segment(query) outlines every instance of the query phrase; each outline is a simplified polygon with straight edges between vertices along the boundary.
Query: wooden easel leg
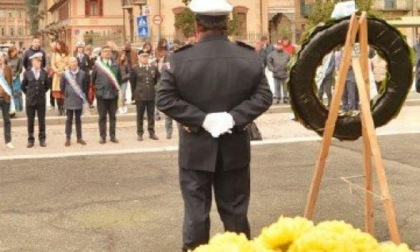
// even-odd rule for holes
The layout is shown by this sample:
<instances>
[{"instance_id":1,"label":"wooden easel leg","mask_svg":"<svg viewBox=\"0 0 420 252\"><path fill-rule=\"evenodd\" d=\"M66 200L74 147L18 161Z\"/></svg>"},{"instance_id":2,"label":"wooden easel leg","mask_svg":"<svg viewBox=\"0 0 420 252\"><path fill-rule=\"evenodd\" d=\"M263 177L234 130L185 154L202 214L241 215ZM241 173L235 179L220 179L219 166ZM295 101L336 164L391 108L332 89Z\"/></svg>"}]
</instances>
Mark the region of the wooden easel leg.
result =
<instances>
[{"instance_id":1,"label":"wooden easel leg","mask_svg":"<svg viewBox=\"0 0 420 252\"><path fill-rule=\"evenodd\" d=\"M391 197L389 191L389 187L387 181L386 173L380 151L373 120L369 105L370 101L367 95L364 83L362 71L359 60L357 59L353 59L353 68L355 75L360 99L362 107L362 111L361 115L363 120L366 127L367 137L372 154L374 158L375 166L380 186L383 199L384 208L386 213L388 226L392 241L397 244L401 243L398 229L395 213Z\"/></svg>"},{"instance_id":2,"label":"wooden easel leg","mask_svg":"<svg viewBox=\"0 0 420 252\"><path fill-rule=\"evenodd\" d=\"M364 120L362 120L362 131L364 147L363 149L364 161L365 189L366 189L365 196L365 231L374 236L374 214L373 187L372 166L371 157L372 155L368 137L367 130ZM365 11L359 19L359 42L361 51L360 58L360 63L363 77L365 85L365 89L368 97L370 97L370 90L369 83L370 85L369 74L369 58L368 56L369 52L368 41L367 18Z\"/></svg>"},{"instance_id":3,"label":"wooden easel leg","mask_svg":"<svg viewBox=\"0 0 420 252\"><path fill-rule=\"evenodd\" d=\"M359 27L357 18L354 14L350 20L349 27L345 44L343 51L343 55L336 84L336 88L333 96L329 113L324 132L321 150L319 155L311 185L309 195L306 206L304 216L309 219L312 219L314 210L318 196L322 177L324 172L326 161L329 151L329 149L334 131L335 123L337 119L340 102L344 89L344 87L351 60L352 47L355 41L357 32Z\"/></svg>"}]
</instances>

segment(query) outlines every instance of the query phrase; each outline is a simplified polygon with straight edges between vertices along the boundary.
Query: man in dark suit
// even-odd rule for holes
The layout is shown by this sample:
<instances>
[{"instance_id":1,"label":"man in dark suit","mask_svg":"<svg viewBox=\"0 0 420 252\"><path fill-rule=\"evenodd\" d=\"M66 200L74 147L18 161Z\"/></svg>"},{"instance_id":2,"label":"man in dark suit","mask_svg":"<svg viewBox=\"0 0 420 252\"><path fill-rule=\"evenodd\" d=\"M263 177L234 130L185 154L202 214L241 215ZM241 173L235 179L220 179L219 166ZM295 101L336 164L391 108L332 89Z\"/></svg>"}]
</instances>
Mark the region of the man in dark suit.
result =
<instances>
[{"instance_id":1,"label":"man in dark suit","mask_svg":"<svg viewBox=\"0 0 420 252\"><path fill-rule=\"evenodd\" d=\"M34 136L34 125L35 113L38 117L39 129L39 139L41 147L47 147L45 142L46 138L45 114L46 106L46 96L45 94L48 90L51 84L49 81L48 74L42 67L43 58L44 58L42 53L37 53L32 55L29 59L31 62L31 69L24 72L23 77L21 88L26 97L26 111L28 119L28 141L27 148L33 148L35 139Z\"/></svg>"},{"instance_id":2,"label":"man in dark suit","mask_svg":"<svg viewBox=\"0 0 420 252\"><path fill-rule=\"evenodd\" d=\"M241 43L230 43L226 35L228 14L232 11L232 6L224 0L213 1L203 0L193 0L188 7L196 14L196 25L199 42L182 48L172 55L164 67L157 97L157 105L160 110L181 124L179 149L180 185L184 201L183 252L208 242L210 225L209 213L211 206L213 189L218 210L226 231L238 232L250 236L250 229L247 215L250 195L250 140L245 127L268 109L272 102L272 95L260 60L253 48Z\"/></svg>"},{"instance_id":3,"label":"man in dark suit","mask_svg":"<svg viewBox=\"0 0 420 252\"><path fill-rule=\"evenodd\" d=\"M92 84L95 85L98 112L99 116L100 144L106 144L106 127L107 115L108 113L110 122L109 127L109 133L111 142L117 143L119 142L116 137L116 114L118 106L118 100L120 91L121 79L121 72L117 64L112 59L112 49L108 46L103 46L101 52L101 58L96 61L92 73Z\"/></svg>"},{"instance_id":4,"label":"man in dark suit","mask_svg":"<svg viewBox=\"0 0 420 252\"><path fill-rule=\"evenodd\" d=\"M42 55L42 57L41 68L45 68L46 66L47 61L45 51L41 49L41 41L39 38L35 37L36 38L33 38L32 44L29 48L29 49L25 51L22 57L23 65L25 69L26 70L30 70L32 66L32 62L31 57L35 54L39 55L40 52Z\"/></svg>"},{"instance_id":5,"label":"man in dark suit","mask_svg":"<svg viewBox=\"0 0 420 252\"><path fill-rule=\"evenodd\" d=\"M155 121L154 117L155 109L155 101L156 93L155 89L157 82L159 78L159 73L157 67L149 64L149 52L141 51L139 55L140 59L140 64L137 66L135 66L131 73L130 81L135 87L133 95L135 102L136 100L137 116L137 129L138 141L143 141L143 118L145 110L147 111L148 126L149 138L155 140L159 140L155 133Z\"/></svg>"}]
</instances>

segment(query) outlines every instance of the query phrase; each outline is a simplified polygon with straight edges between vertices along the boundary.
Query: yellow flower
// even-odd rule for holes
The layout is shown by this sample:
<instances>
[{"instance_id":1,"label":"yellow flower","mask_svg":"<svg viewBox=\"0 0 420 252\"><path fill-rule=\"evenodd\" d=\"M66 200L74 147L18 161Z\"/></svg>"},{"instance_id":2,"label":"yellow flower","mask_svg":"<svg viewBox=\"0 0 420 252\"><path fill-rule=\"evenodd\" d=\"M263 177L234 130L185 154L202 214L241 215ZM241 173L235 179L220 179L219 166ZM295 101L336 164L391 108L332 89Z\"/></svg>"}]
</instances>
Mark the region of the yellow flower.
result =
<instances>
[{"instance_id":1,"label":"yellow flower","mask_svg":"<svg viewBox=\"0 0 420 252\"><path fill-rule=\"evenodd\" d=\"M254 252L284 252L280 249L271 249L266 247L264 243L260 238L257 238L252 241L251 241Z\"/></svg>"},{"instance_id":2,"label":"yellow flower","mask_svg":"<svg viewBox=\"0 0 420 252\"><path fill-rule=\"evenodd\" d=\"M303 235L294 242L288 252L299 252L314 251L332 252L339 251L343 252L347 251L358 252L379 252L379 245L375 239L370 234L364 233L358 229L353 228L351 225L341 221L328 221L319 224L310 232Z\"/></svg>"},{"instance_id":3,"label":"yellow flower","mask_svg":"<svg viewBox=\"0 0 420 252\"><path fill-rule=\"evenodd\" d=\"M194 252L219 252L223 251L230 252L254 252L251 242L248 240L244 234L239 234L228 232L222 234L218 234L213 237L210 241L208 245L203 245L195 249Z\"/></svg>"},{"instance_id":4,"label":"yellow flower","mask_svg":"<svg viewBox=\"0 0 420 252\"><path fill-rule=\"evenodd\" d=\"M342 221L326 221L317 225L315 229L316 231L321 230L335 233L339 235L345 236L345 239L355 247L353 251L362 252L372 252L379 251L379 245L374 237L367 233L362 232L360 229L356 229L351 225Z\"/></svg>"},{"instance_id":5,"label":"yellow flower","mask_svg":"<svg viewBox=\"0 0 420 252\"><path fill-rule=\"evenodd\" d=\"M393 243L385 243L380 245L380 252L414 252L406 245L408 244L403 244L397 245Z\"/></svg>"},{"instance_id":6,"label":"yellow flower","mask_svg":"<svg viewBox=\"0 0 420 252\"><path fill-rule=\"evenodd\" d=\"M270 226L263 229L261 235L258 237L266 248L270 249L287 251L288 247L299 237L303 234L308 232L315 227L313 222L301 217L291 218L280 217L278 221Z\"/></svg>"}]
</instances>

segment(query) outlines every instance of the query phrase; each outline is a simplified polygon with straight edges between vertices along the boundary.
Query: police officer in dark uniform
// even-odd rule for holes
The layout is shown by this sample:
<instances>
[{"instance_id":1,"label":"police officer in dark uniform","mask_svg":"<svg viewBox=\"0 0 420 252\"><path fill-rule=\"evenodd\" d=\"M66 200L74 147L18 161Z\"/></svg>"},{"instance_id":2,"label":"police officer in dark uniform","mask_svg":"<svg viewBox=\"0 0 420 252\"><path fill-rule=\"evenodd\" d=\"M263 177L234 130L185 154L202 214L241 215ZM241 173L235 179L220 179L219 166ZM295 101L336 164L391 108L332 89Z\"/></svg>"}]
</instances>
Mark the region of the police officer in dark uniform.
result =
<instances>
[{"instance_id":1,"label":"police officer in dark uniform","mask_svg":"<svg viewBox=\"0 0 420 252\"><path fill-rule=\"evenodd\" d=\"M46 96L45 94L48 90L51 84L48 77L48 73L42 68L41 68L43 60L43 53L35 53L29 58L31 61L31 68L23 73L23 79L21 88L26 97L26 111L27 115L28 141L27 147L31 149L34 145L35 138L34 137L34 127L35 113L38 117L39 129L39 139L41 147L47 147L45 142L46 138L45 114L46 106Z\"/></svg>"},{"instance_id":2,"label":"police officer in dark uniform","mask_svg":"<svg viewBox=\"0 0 420 252\"><path fill-rule=\"evenodd\" d=\"M250 195L250 140L245 127L268 109L272 101L272 94L269 88L260 59L253 48L241 43L230 43L226 35L228 14L232 11L232 6L224 0L193 0L188 7L196 14L196 27L199 38L198 43L181 48L170 57L169 61L163 68L160 88L157 95L157 105L160 110L181 124L179 149L180 185L184 201L183 252L208 242L210 225L209 213L211 208L213 188L218 211L226 231L238 232L250 236L250 229L247 215Z\"/></svg>"},{"instance_id":3,"label":"police officer in dark uniform","mask_svg":"<svg viewBox=\"0 0 420 252\"><path fill-rule=\"evenodd\" d=\"M138 141L143 141L143 116L146 109L147 113L148 125L149 138L155 140L159 140L155 133L155 121L154 117L155 109L155 103L156 93L155 88L159 78L159 72L156 66L149 64L149 52L145 51L140 51L139 54L140 61L138 66L135 66L131 72L130 81L135 87L133 95L135 102L136 100L137 124L137 129Z\"/></svg>"}]
</instances>

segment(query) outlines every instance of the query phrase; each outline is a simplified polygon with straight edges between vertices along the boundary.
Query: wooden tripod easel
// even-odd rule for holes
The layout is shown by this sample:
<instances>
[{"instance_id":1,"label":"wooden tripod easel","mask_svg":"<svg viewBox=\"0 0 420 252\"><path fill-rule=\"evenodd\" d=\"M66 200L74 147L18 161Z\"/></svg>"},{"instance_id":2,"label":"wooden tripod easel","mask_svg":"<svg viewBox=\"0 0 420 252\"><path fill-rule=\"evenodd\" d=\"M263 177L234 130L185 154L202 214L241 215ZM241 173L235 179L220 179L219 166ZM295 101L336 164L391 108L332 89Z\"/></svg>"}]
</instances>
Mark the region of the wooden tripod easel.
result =
<instances>
[{"instance_id":1,"label":"wooden tripod easel","mask_svg":"<svg viewBox=\"0 0 420 252\"><path fill-rule=\"evenodd\" d=\"M312 219L315 206L318 195L323 174L335 126L337 120L340 101L343 94L346 79L350 64L352 65L356 79L361 105L362 129L364 148L364 162L365 184L365 230L373 235L374 231L374 205L372 192L373 188L371 158L373 157L382 195L383 203L385 209L389 231L392 241L397 244L401 243L393 205L389 191L386 174L380 151L370 108L369 91L369 73L368 50L368 39L367 16L364 11L359 19L354 13L350 20L347 36L343 50L343 56L338 74L337 82L324 132L322 144L310 190L305 212L305 218ZM359 59L352 57L352 49L355 42L358 31L359 31L359 40L361 51Z\"/></svg>"}]
</instances>

